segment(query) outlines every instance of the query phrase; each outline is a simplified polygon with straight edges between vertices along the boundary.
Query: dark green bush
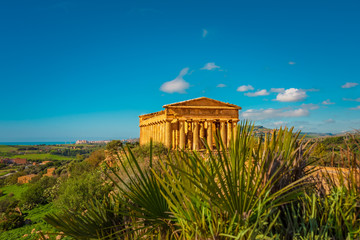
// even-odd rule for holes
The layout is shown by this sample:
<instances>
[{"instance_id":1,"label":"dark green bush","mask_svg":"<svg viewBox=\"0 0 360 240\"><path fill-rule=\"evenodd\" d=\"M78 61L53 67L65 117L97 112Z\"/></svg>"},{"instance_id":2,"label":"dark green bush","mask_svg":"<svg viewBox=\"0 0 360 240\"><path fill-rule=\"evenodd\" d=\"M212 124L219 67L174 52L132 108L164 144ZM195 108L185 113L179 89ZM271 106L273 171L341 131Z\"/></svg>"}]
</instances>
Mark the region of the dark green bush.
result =
<instances>
[{"instance_id":1,"label":"dark green bush","mask_svg":"<svg viewBox=\"0 0 360 240\"><path fill-rule=\"evenodd\" d=\"M105 160L105 152L102 148L91 153L91 155L86 159L86 163L90 164L92 167L96 167L102 162Z\"/></svg>"},{"instance_id":2,"label":"dark green bush","mask_svg":"<svg viewBox=\"0 0 360 240\"><path fill-rule=\"evenodd\" d=\"M122 146L123 145L121 141L119 140L113 140L106 145L106 150L110 151L108 152L116 153Z\"/></svg>"},{"instance_id":3,"label":"dark green bush","mask_svg":"<svg viewBox=\"0 0 360 240\"><path fill-rule=\"evenodd\" d=\"M23 226L25 222L24 221L24 215L21 213L15 210L11 210L1 215L0 226L0 230L2 231L6 231Z\"/></svg>"},{"instance_id":4,"label":"dark green bush","mask_svg":"<svg viewBox=\"0 0 360 240\"><path fill-rule=\"evenodd\" d=\"M102 177L100 172L96 171L87 171L80 175L71 174L71 177L69 178L60 185L58 191L58 196L54 203L59 208L74 210L75 211L84 209L89 200L100 200L111 191L111 187L105 183Z\"/></svg>"},{"instance_id":5,"label":"dark green bush","mask_svg":"<svg viewBox=\"0 0 360 240\"><path fill-rule=\"evenodd\" d=\"M141 146L139 145L133 148L132 149L132 153L137 157L143 158L145 157L149 157L150 153L150 144L146 144ZM169 151L163 144L159 143L153 143L152 148L152 150L153 156L157 156L166 155Z\"/></svg>"},{"instance_id":6,"label":"dark green bush","mask_svg":"<svg viewBox=\"0 0 360 240\"><path fill-rule=\"evenodd\" d=\"M39 204L45 204L51 201L50 197L46 190L51 187L55 185L56 181L56 179L52 177L50 177L44 176L44 177L32 184L30 186L22 195L21 197L24 209L31 209L38 205Z\"/></svg>"},{"instance_id":7,"label":"dark green bush","mask_svg":"<svg viewBox=\"0 0 360 240\"><path fill-rule=\"evenodd\" d=\"M15 208L18 205L19 201L15 199L10 197L8 197L4 198L4 199L0 201L0 213L4 213L11 209Z\"/></svg>"}]
</instances>

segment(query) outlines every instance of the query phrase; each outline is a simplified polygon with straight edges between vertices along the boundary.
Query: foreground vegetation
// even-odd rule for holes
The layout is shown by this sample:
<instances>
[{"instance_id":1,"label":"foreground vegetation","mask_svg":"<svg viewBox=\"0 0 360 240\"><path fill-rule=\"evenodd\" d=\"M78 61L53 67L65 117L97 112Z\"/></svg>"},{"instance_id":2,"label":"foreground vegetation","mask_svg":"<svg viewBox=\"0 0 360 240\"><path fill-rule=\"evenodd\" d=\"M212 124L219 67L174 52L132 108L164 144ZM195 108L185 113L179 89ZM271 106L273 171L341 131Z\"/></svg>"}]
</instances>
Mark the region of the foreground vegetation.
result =
<instances>
[{"instance_id":1,"label":"foreground vegetation","mask_svg":"<svg viewBox=\"0 0 360 240\"><path fill-rule=\"evenodd\" d=\"M102 196L94 197L85 202L80 206L64 206L64 211L46 215L44 220L66 235L79 239L341 239L360 239L360 205L359 160L352 148L347 149L347 161L351 163L349 171L332 173L324 171L318 172L313 161L320 161L312 152L316 144L299 138L299 133L293 133L291 129L281 129L263 137L255 137L252 126L245 122L238 129L229 151L225 151L221 139L216 139L218 153L178 152L170 152L165 156L159 156L155 162L151 146L148 159L132 153L131 148L124 148L118 155L118 165L103 167L103 186L112 190ZM356 138L355 144L359 150L359 142Z\"/></svg>"},{"instance_id":2,"label":"foreground vegetation","mask_svg":"<svg viewBox=\"0 0 360 240\"><path fill-rule=\"evenodd\" d=\"M0 180L0 239L272 239L360 239L359 152L359 138L355 136L319 140L305 139L290 129L282 129L261 137L248 122L240 125L229 152L224 150L220 139L216 139L218 152L171 152L162 145L155 143L150 146L124 145L119 141L113 141L105 147L98 147L72 161L55 160L44 165L9 166L1 170L14 173ZM31 146L0 147L4 155L19 152L34 154L46 148L42 153L72 155L64 146L42 146L36 150ZM17 184L17 177L34 173L39 175L29 183L21 185ZM350 167L350 171L340 173L340 168L332 168L328 172L320 169L319 165ZM56 167L52 177L45 176L46 169Z\"/></svg>"},{"instance_id":3,"label":"foreground vegetation","mask_svg":"<svg viewBox=\"0 0 360 240\"><path fill-rule=\"evenodd\" d=\"M39 239L42 233L50 232L54 234L49 237L57 238L69 239L58 234L55 228L43 220L44 215L51 213L61 212L63 207L70 208L75 203L79 205L83 202L87 202L88 196L102 197L106 190L101 187L103 183L100 172L94 164L105 159L104 146L97 145L81 146L59 145L50 146L41 145L37 146L0 146L0 156L4 156L13 158L18 157L17 154L23 158L25 152L37 160L28 160L27 165L5 164L0 164L0 207L0 239L8 240L11 239ZM18 178L22 176L36 173L36 177L26 184L18 184ZM44 164L38 164L45 160L50 160L48 156L54 156L59 160L53 160ZM77 160L68 160L71 158L63 155L72 155L79 154L80 149L82 155L75 156ZM49 176L45 176L48 169L55 169L55 171ZM85 161L80 160L86 158Z\"/></svg>"}]
</instances>

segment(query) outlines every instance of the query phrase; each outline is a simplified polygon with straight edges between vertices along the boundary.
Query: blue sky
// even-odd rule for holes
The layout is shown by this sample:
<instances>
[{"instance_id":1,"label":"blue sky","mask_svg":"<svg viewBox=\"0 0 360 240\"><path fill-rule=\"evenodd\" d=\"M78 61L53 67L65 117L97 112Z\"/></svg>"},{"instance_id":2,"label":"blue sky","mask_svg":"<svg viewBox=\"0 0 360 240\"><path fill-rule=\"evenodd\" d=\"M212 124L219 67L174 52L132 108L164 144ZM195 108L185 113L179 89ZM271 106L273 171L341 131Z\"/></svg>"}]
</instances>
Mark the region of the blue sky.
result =
<instances>
[{"instance_id":1,"label":"blue sky","mask_svg":"<svg viewBox=\"0 0 360 240\"><path fill-rule=\"evenodd\" d=\"M138 115L161 110L165 104L204 96L242 106L241 117L255 120L257 125L263 125L270 128L285 125L307 132L340 132L360 128L360 1L130 1L65 1L55 0L35 1L0 1L0 141L67 141L79 139L115 139L139 136Z\"/></svg>"}]
</instances>

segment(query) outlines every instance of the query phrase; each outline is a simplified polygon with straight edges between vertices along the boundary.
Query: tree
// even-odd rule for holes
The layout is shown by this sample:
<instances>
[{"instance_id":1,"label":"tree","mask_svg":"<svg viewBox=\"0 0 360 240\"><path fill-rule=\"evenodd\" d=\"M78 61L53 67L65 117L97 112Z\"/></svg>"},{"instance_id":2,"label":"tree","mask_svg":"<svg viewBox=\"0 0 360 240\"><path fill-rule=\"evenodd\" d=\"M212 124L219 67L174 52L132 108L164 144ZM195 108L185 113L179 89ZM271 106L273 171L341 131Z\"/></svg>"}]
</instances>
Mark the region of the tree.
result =
<instances>
[{"instance_id":1,"label":"tree","mask_svg":"<svg viewBox=\"0 0 360 240\"><path fill-rule=\"evenodd\" d=\"M93 152L92 153L89 157L89 158L85 159L87 160L85 161L93 167L97 167L101 162L105 160L105 153L103 149L98 149L100 150L97 150Z\"/></svg>"},{"instance_id":2,"label":"tree","mask_svg":"<svg viewBox=\"0 0 360 240\"><path fill-rule=\"evenodd\" d=\"M43 176L41 179L34 183L23 193L21 198L24 204L24 207L28 209L32 209L33 208L39 204L45 204L49 202L50 201L49 197L50 197L46 190L51 187L55 185L56 181L56 179L52 177Z\"/></svg>"},{"instance_id":3,"label":"tree","mask_svg":"<svg viewBox=\"0 0 360 240\"><path fill-rule=\"evenodd\" d=\"M67 209L75 211L79 210L83 210L87 204L89 200L100 200L111 191L111 187L107 184L106 184L99 171L94 170L92 171L87 171L80 175L73 175L63 183L60 186L58 193L58 197L55 201L55 205L60 208Z\"/></svg>"},{"instance_id":4,"label":"tree","mask_svg":"<svg viewBox=\"0 0 360 240\"><path fill-rule=\"evenodd\" d=\"M113 140L106 145L106 150L107 150L112 153L116 153L119 149L121 146L122 148L122 142L119 140Z\"/></svg>"}]
</instances>

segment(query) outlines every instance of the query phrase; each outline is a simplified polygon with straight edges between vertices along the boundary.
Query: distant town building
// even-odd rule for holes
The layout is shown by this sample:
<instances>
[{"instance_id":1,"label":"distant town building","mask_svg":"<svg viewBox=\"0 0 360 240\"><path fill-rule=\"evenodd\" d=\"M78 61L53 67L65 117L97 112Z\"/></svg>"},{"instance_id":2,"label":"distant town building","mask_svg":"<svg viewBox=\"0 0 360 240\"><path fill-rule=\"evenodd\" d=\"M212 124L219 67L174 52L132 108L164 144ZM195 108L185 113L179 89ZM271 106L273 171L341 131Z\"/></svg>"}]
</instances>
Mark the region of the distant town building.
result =
<instances>
[{"instance_id":1,"label":"distant town building","mask_svg":"<svg viewBox=\"0 0 360 240\"><path fill-rule=\"evenodd\" d=\"M0 163L6 164L10 164L25 165L27 164L27 159L23 159L19 158L13 159L8 158L4 158L0 160Z\"/></svg>"},{"instance_id":2,"label":"distant town building","mask_svg":"<svg viewBox=\"0 0 360 240\"><path fill-rule=\"evenodd\" d=\"M54 175L55 169L56 168L48 168L47 171L47 173L43 175L45 176L52 177Z\"/></svg>"},{"instance_id":3,"label":"distant town building","mask_svg":"<svg viewBox=\"0 0 360 240\"><path fill-rule=\"evenodd\" d=\"M23 184L28 183L35 177L38 175L35 174L31 174L29 175L18 177L17 181L19 184Z\"/></svg>"},{"instance_id":4,"label":"distant town building","mask_svg":"<svg viewBox=\"0 0 360 240\"><path fill-rule=\"evenodd\" d=\"M44 161L40 163L40 165L44 165L51 162L52 161Z\"/></svg>"},{"instance_id":5,"label":"distant town building","mask_svg":"<svg viewBox=\"0 0 360 240\"><path fill-rule=\"evenodd\" d=\"M19 165L26 165L27 163L27 159L15 158L17 159L12 159L13 163Z\"/></svg>"},{"instance_id":6,"label":"distant town building","mask_svg":"<svg viewBox=\"0 0 360 240\"><path fill-rule=\"evenodd\" d=\"M106 140L94 141L82 140L78 140L74 143L77 144L106 144L110 142L110 140Z\"/></svg>"},{"instance_id":7,"label":"distant town building","mask_svg":"<svg viewBox=\"0 0 360 240\"><path fill-rule=\"evenodd\" d=\"M11 159L7 158L2 158L1 160L0 158L0 163L5 164L12 164L13 163Z\"/></svg>"}]
</instances>

